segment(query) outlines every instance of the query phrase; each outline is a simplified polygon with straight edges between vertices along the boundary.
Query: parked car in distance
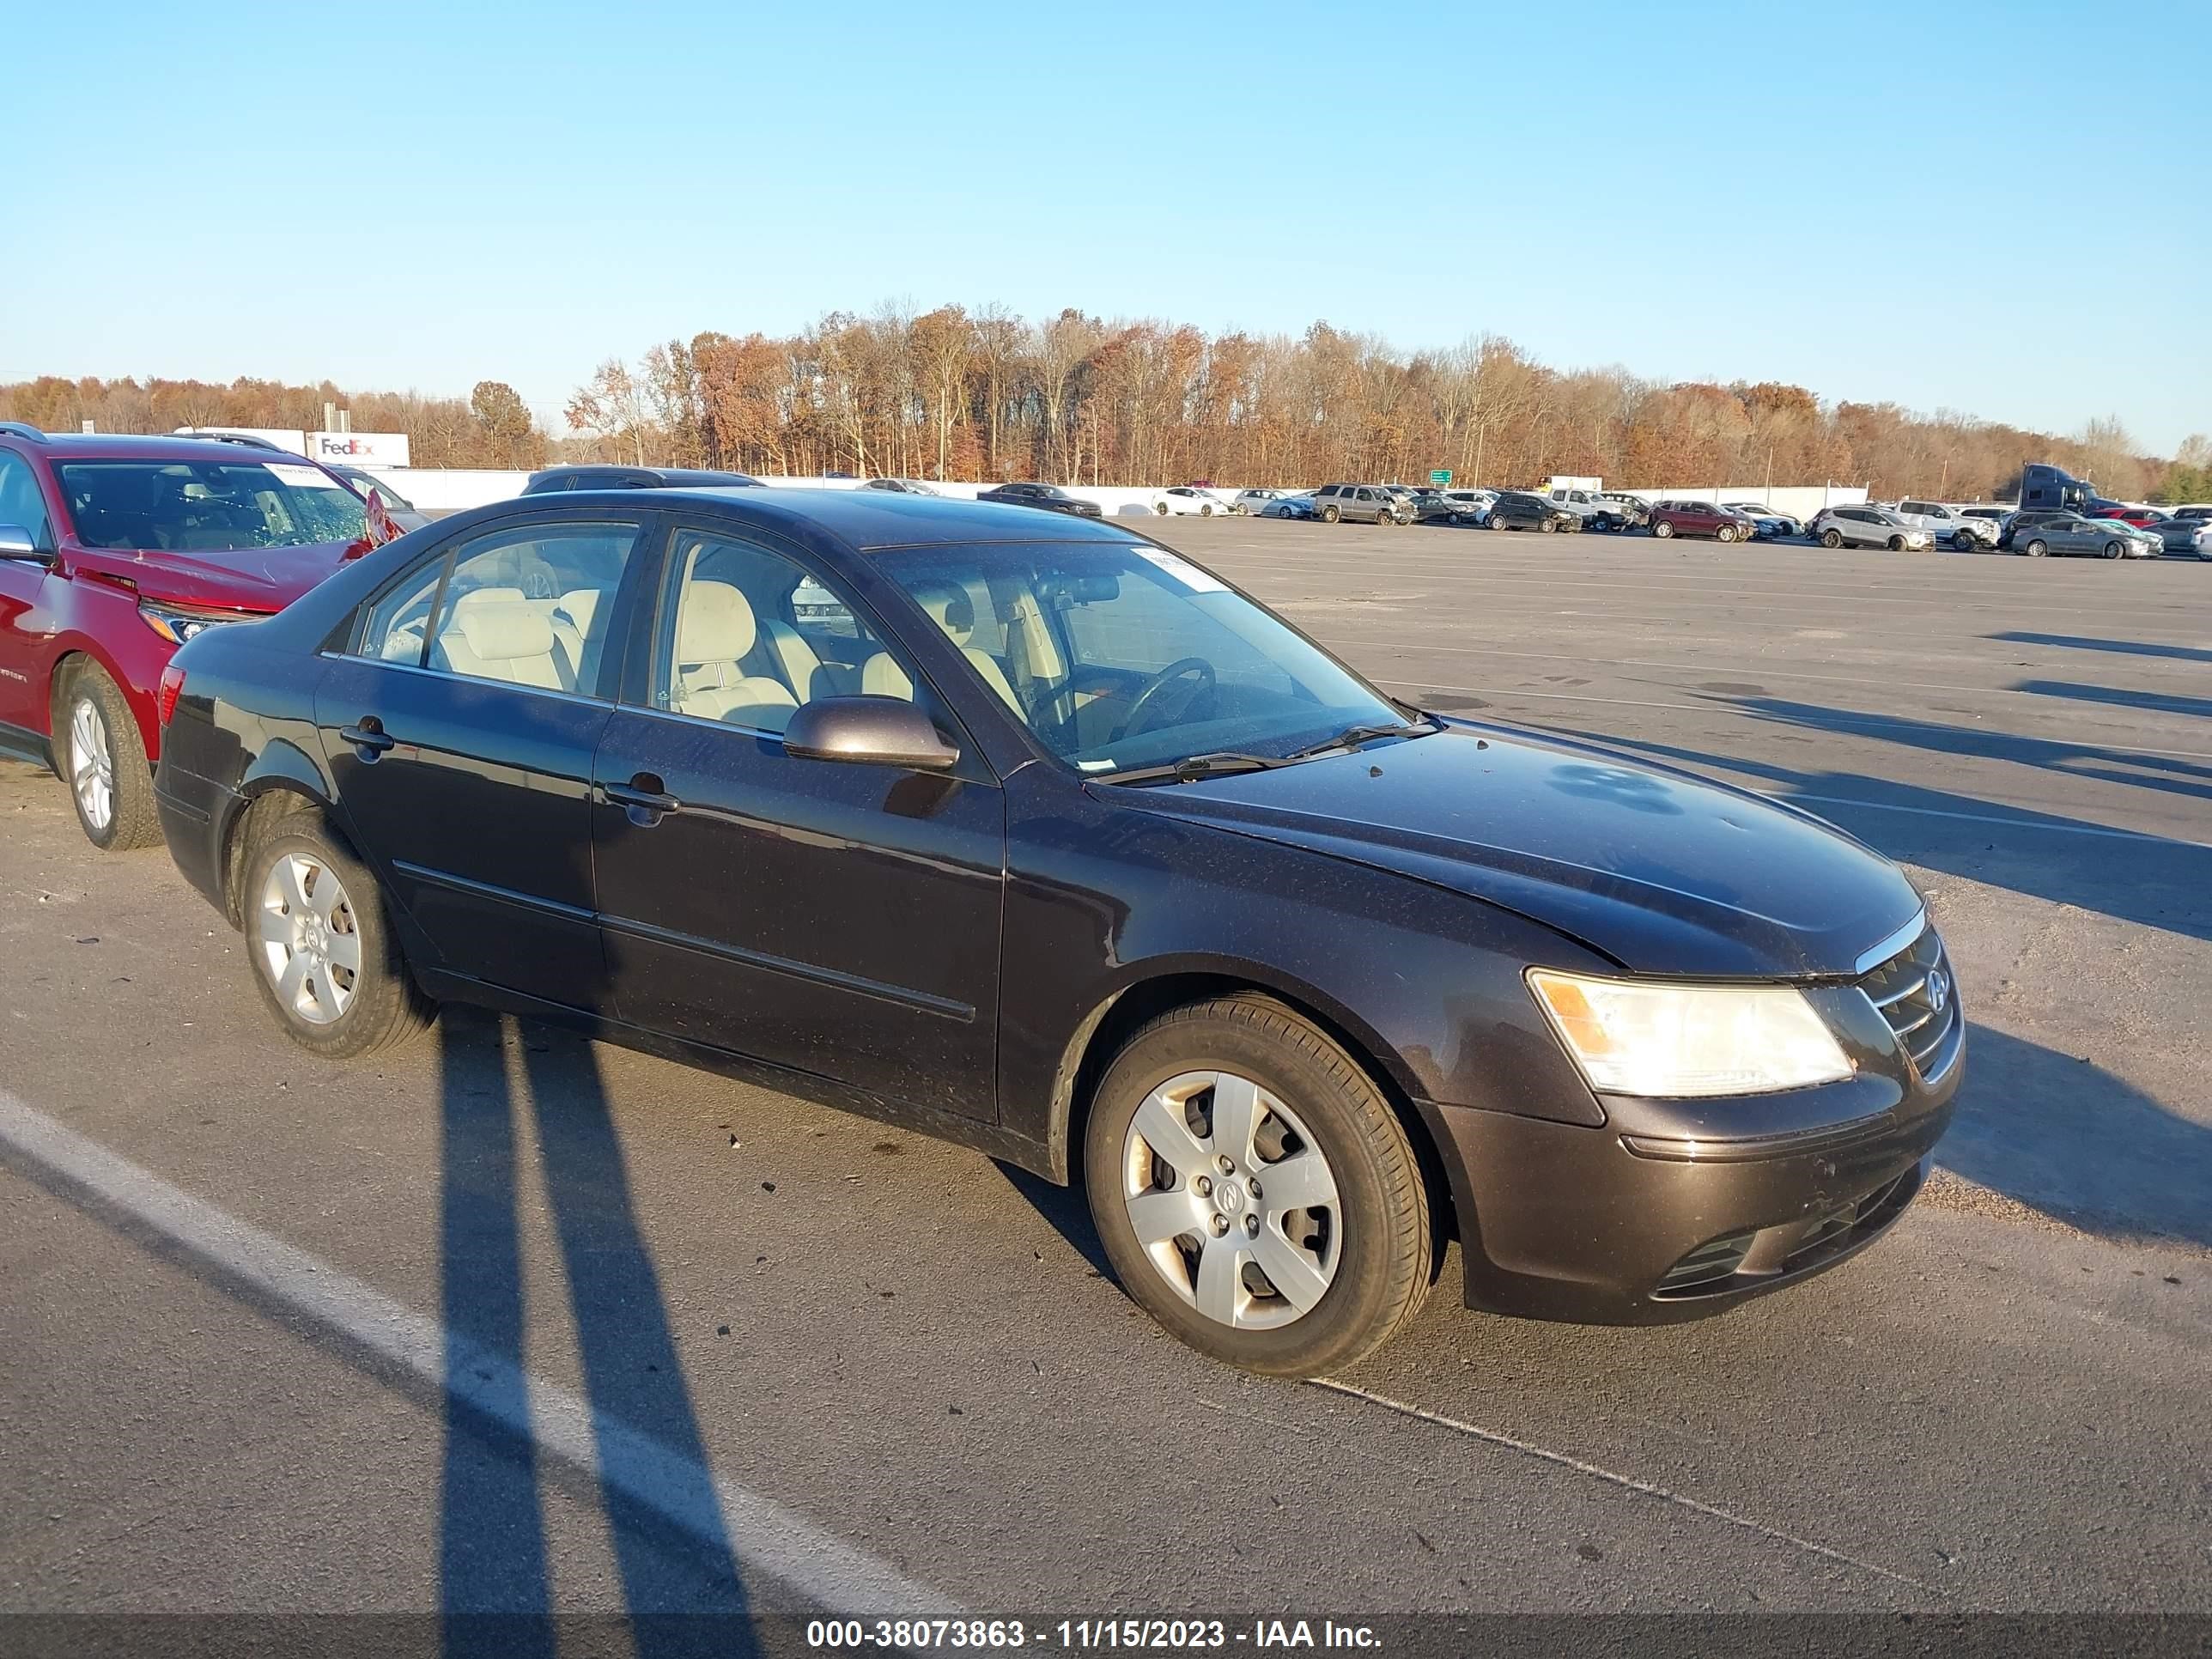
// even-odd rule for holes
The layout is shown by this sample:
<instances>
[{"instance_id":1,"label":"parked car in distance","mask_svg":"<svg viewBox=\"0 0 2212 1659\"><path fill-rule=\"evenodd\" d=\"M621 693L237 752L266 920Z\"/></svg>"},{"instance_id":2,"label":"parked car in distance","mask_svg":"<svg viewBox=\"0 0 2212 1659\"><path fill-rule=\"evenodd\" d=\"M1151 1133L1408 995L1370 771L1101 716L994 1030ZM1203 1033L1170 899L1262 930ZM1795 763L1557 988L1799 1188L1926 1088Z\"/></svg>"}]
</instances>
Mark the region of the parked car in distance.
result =
<instances>
[{"instance_id":1,"label":"parked car in distance","mask_svg":"<svg viewBox=\"0 0 2212 1659\"><path fill-rule=\"evenodd\" d=\"M1257 510L1255 516L1310 520L1317 517L1314 495L1310 492L1281 493Z\"/></svg>"},{"instance_id":2,"label":"parked car in distance","mask_svg":"<svg viewBox=\"0 0 2212 1659\"><path fill-rule=\"evenodd\" d=\"M2176 515L2149 527L2151 532L2160 537L2163 551L2169 554L2193 555L2201 559L2212 560L2212 516L2186 518Z\"/></svg>"},{"instance_id":3,"label":"parked car in distance","mask_svg":"<svg viewBox=\"0 0 2212 1659\"><path fill-rule=\"evenodd\" d=\"M1577 532L1584 526L1582 515L1535 492L1502 491L1490 507L1486 522L1488 528L1501 531L1534 530L1544 532Z\"/></svg>"},{"instance_id":4,"label":"parked car in distance","mask_svg":"<svg viewBox=\"0 0 2212 1659\"><path fill-rule=\"evenodd\" d=\"M1591 528L1624 530L1649 525L1650 503L1633 493L1620 491L1599 491L1596 496L1609 522L1602 524L1592 522Z\"/></svg>"},{"instance_id":5,"label":"parked car in distance","mask_svg":"<svg viewBox=\"0 0 2212 1659\"><path fill-rule=\"evenodd\" d=\"M1600 493L1582 488L1555 488L1540 493L1553 505L1574 514L1579 522L1579 527L1595 530L1613 530L1626 528L1629 521L1626 513Z\"/></svg>"},{"instance_id":6,"label":"parked car in distance","mask_svg":"<svg viewBox=\"0 0 2212 1659\"><path fill-rule=\"evenodd\" d=\"M1270 502L1293 493L1288 489L1274 488L1255 488L1241 490L1230 502L1230 510L1233 513L1248 515L1257 515Z\"/></svg>"},{"instance_id":7,"label":"parked car in distance","mask_svg":"<svg viewBox=\"0 0 2212 1659\"><path fill-rule=\"evenodd\" d=\"M2171 517L2181 519L2204 519L2212 518L2212 504L2187 504L2175 507L2171 511Z\"/></svg>"},{"instance_id":8,"label":"parked car in distance","mask_svg":"<svg viewBox=\"0 0 2212 1659\"><path fill-rule=\"evenodd\" d=\"M1486 525L1491 509L1499 492L1484 488L1446 489L1443 494L1458 506L1461 521L1479 526Z\"/></svg>"},{"instance_id":9,"label":"parked car in distance","mask_svg":"<svg viewBox=\"0 0 2212 1659\"><path fill-rule=\"evenodd\" d=\"M896 493L931 496L937 496L941 493L929 483L915 479L884 477L871 478L860 486L863 489Z\"/></svg>"},{"instance_id":10,"label":"parked car in distance","mask_svg":"<svg viewBox=\"0 0 2212 1659\"><path fill-rule=\"evenodd\" d=\"M1749 502L1723 503L1729 510L1741 514L1753 522L1754 538L1771 541L1796 537L1803 534L1803 526L1796 518L1759 503Z\"/></svg>"},{"instance_id":11,"label":"parked car in distance","mask_svg":"<svg viewBox=\"0 0 2212 1659\"><path fill-rule=\"evenodd\" d=\"M1724 543L1751 539L1757 527L1748 517L1708 501L1680 499L1662 501L1653 506L1650 518L1651 534L1662 539L1680 536L1711 536Z\"/></svg>"},{"instance_id":12,"label":"parked car in distance","mask_svg":"<svg viewBox=\"0 0 2212 1659\"><path fill-rule=\"evenodd\" d=\"M1928 531L1934 541L1947 541L1958 549L1967 550L1993 545L1997 533L1995 520L1969 515L1965 509L1924 500L1905 499L1896 503L1890 508L1911 525Z\"/></svg>"},{"instance_id":13,"label":"parked car in distance","mask_svg":"<svg viewBox=\"0 0 2212 1659\"><path fill-rule=\"evenodd\" d=\"M975 499L985 503L1017 506L1048 510L1083 518L1102 518L1103 511L1097 503L1072 495L1063 489L1044 483L1013 482L980 493Z\"/></svg>"},{"instance_id":14,"label":"parked car in distance","mask_svg":"<svg viewBox=\"0 0 2212 1659\"><path fill-rule=\"evenodd\" d=\"M1212 516L1228 512L1227 503L1207 490L1194 486L1175 486L1162 490L1153 502L1155 514L1186 516Z\"/></svg>"},{"instance_id":15,"label":"parked car in distance","mask_svg":"<svg viewBox=\"0 0 2212 1659\"><path fill-rule=\"evenodd\" d=\"M2160 521L2166 515L2159 509L2147 507L2121 506L2094 511L2086 515L2094 518L2117 520L2140 528L2146 528Z\"/></svg>"},{"instance_id":16,"label":"parked car in distance","mask_svg":"<svg viewBox=\"0 0 2212 1659\"><path fill-rule=\"evenodd\" d=\"M1328 524L1342 521L1392 525L1410 524L1413 515L1411 506L1396 493L1384 486L1335 483L1324 485L1314 493L1316 515Z\"/></svg>"},{"instance_id":17,"label":"parked car in distance","mask_svg":"<svg viewBox=\"0 0 2212 1659\"><path fill-rule=\"evenodd\" d=\"M2008 514L2000 523L2000 529L1996 545L1999 550L2016 551L2016 538L2021 535L2037 527L2063 522L2081 515L2067 508L2034 508L2016 510Z\"/></svg>"},{"instance_id":18,"label":"parked car in distance","mask_svg":"<svg viewBox=\"0 0 2212 1659\"><path fill-rule=\"evenodd\" d=\"M2013 514L2014 509L1996 506L1978 506L1960 509L1962 518L1972 520L1979 526L1979 546L1985 549L1998 545L2006 523Z\"/></svg>"},{"instance_id":19,"label":"parked car in distance","mask_svg":"<svg viewBox=\"0 0 2212 1659\"><path fill-rule=\"evenodd\" d=\"M702 469L665 468L589 464L549 466L532 475L520 493L524 495L582 489L680 488L696 489L761 487L759 479L738 472Z\"/></svg>"},{"instance_id":20,"label":"parked car in distance","mask_svg":"<svg viewBox=\"0 0 2212 1659\"><path fill-rule=\"evenodd\" d=\"M357 467L335 464L323 464L325 470L345 483L366 501L372 489L381 497L386 509L395 527L403 532L421 528L430 521L429 517L415 507L412 502L403 497L385 477Z\"/></svg>"},{"instance_id":21,"label":"parked car in distance","mask_svg":"<svg viewBox=\"0 0 2212 1659\"><path fill-rule=\"evenodd\" d=\"M370 1055L422 1030L437 1000L515 1011L964 1144L1059 1183L1080 1173L1103 1248L1123 1289L1175 1336L1221 1361L1279 1376L1336 1373L1407 1322L1455 1237L1464 1300L1528 1316L1650 1323L1717 1311L1828 1268L1886 1232L1917 1194L1962 1078L1966 1028L1945 948L1902 870L1805 811L1592 744L1430 714L1395 702L1222 579L1124 526L1037 515L1024 536L995 508L848 490L524 497L459 514L355 563L270 622L204 632L179 653L158 793L176 866L243 937L244 969L280 1029L326 1061ZM810 580L842 611L836 627L802 623L791 599ZM555 572L552 605L516 595L518 561Z\"/></svg>"},{"instance_id":22,"label":"parked car in distance","mask_svg":"<svg viewBox=\"0 0 2212 1659\"><path fill-rule=\"evenodd\" d=\"M1413 522L1421 524L1460 522L1464 514L1462 504L1452 500L1440 489L1431 486L1406 486L1404 497L1413 510Z\"/></svg>"},{"instance_id":23,"label":"parked car in distance","mask_svg":"<svg viewBox=\"0 0 2212 1659\"><path fill-rule=\"evenodd\" d=\"M2051 514L2047 521L2015 528L2014 552L2029 557L2077 556L2100 556L2109 559L2157 557L2165 550L2162 538L2123 520L2087 517L2072 512Z\"/></svg>"},{"instance_id":24,"label":"parked car in distance","mask_svg":"<svg viewBox=\"0 0 2212 1659\"><path fill-rule=\"evenodd\" d=\"M150 844L158 837L153 791L166 671L178 646L196 635L277 611L368 546L365 501L325 467L285 451L207 439L43 434L24 423L0 422L0 748L49 765L69 787L82 829L95 847L116 851Z\"/></svg>"},{"instance_id":25,"label":"parked car in distance","mask_svg":"<svg viewBox=\"0 0 2212 1659\"><path fill-rule=\"evenodd\" d=\"M1869 502L1823 508L1806 526L1806 534L1831 550L1845 545L1883 547L1893 551L1923 550L1934 545L1931 532L1911 523L1894 510Z\"/></svg>"}]
</instances>

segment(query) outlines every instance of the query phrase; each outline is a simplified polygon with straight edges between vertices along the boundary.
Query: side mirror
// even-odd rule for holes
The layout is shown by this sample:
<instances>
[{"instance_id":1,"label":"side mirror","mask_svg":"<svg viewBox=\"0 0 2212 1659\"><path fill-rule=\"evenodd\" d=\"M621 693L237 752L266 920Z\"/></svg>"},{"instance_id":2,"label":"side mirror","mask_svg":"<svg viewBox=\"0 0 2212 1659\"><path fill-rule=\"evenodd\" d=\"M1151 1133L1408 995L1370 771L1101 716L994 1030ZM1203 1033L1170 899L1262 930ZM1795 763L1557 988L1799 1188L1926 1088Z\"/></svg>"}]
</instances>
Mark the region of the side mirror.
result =
<instances>
[{"instance_id":1,"label":"side mirror","mask_svg":"<svg viewBox=\"0 0 2212 1659\"><path fill-rule=\"evenodd\" d=\"M30 561L41 563L52 563L52 553L38 546L31 532L27 527L10 524L0 524L0 559Z\"/></svg>"},{"instance_id":2,"label":"side mirror","mask_svg":"<svg viewBox=\"0 0 2212 1659\"><path fill-rule=\"evenodd\" d=\"M944 739L927 714L915 703L888 696L846 696L817 699L801 706L790 718L783 736L785 750L795 757L876 764L926 771L946 771L958 761L960 750Z\"/></svg>"}]
</instances>

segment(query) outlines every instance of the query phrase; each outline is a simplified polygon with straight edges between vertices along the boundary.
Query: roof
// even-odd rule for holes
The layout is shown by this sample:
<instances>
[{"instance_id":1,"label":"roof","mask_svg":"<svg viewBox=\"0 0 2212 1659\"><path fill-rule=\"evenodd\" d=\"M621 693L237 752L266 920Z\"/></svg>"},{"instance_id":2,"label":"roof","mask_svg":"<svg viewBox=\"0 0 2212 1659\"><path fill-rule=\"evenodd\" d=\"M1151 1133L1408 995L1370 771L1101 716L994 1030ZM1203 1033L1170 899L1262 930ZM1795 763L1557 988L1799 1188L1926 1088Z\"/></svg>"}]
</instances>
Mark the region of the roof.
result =
<instances>
[{"instance_id":1,"label":"roof","mask_svg":"<svg viewBox=\"0 0 2212 1659\"><path fill-rule=\"evenodd\" d=\"M1093 520L1047 509L868 489L761 488L583 490L516 498L534 507L557 502L636 510L639 501L712 502L721 517L793 531L823 531L859 550L981 542L1127 541L1138 532L1109 520Z\"/></svg>"},{"instance_id":2,"label":"roof","mask_svg":"<svg viewBox=\"0 0 2212 1659\"><path fill-rule=\"evenodd\" d=\"M177 461L225 459L234 464L269 463L315 465L306 458L295 453L207 437L111 434L47 434L37 441L21 439L19 434L0 433L0 438L15 437L32 450L61 464L74 460L116 459Z\"/></svg>"}]
</instances>

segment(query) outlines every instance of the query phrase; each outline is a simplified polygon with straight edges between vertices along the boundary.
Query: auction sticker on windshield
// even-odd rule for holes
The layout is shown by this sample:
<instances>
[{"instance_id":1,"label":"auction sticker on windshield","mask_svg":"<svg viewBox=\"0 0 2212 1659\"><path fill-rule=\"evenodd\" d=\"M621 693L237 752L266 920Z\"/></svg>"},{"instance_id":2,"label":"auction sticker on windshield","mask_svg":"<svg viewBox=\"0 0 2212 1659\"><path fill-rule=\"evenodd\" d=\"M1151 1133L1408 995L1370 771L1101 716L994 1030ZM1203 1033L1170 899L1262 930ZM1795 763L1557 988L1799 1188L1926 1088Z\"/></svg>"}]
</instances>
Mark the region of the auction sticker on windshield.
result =
<instances>
[{"instance_id":1,"label":"auction sticker on windshield","mask_svg":"<svg viewBox=\"0 0 2212 1659\"><path fill-rule=\"evenodd\" d=\"M1193 592L1214 592L1229 591L1226 584L1170 552L1152 547L1138 546L1131 550L1178 581Z\"/></svg>"},{"instance_id":2,"label":"auction sticker on windshield","mask_svg":"<svg viewBox=\"0 0 2212 1659\"><path fill-rule=\"evenodd\" d=\"M285 484L296 487L325 489L332 487L331 480L319 470L311 466L276 463L267 465L267 471Z\"/></svg>"}]
</instances>

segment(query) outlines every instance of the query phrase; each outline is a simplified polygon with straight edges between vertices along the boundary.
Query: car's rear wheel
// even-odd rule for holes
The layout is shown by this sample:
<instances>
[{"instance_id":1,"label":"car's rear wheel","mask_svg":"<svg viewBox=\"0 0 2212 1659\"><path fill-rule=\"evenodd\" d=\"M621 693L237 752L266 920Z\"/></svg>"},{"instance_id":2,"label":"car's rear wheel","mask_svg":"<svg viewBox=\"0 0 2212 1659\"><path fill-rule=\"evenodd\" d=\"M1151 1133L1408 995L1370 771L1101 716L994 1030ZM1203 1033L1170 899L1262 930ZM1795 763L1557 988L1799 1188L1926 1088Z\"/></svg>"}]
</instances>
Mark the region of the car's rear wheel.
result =
<instances>
[{"instance_id":1,"label":"car's rear wheel","mask_svg":"<svg viewBox=\"0 0 2212 1659\"><path fill-rule=\"evenodd\" d=\"M325 1059L355 1058L404 1041L428 1025L434 1012L409 975L376 880L317 812L307 811L285 818L251 849L245 867L242 910L248 951L257 988L289 1036L302 1048Z\"/></svg>"},{"instance_id":2,"label":"car's rear wheel","mask_svg":"<svg viewBox=\"0 0 2212 1659\"><path fill-rule=\"evenodd\" d=\"M58 723L57 764L70 788L82 830L94 846L104 850L123 851L149 846L161 839L152 786L152 770L137 722L118 686L101 666L88 662L70 677L60 702L62 719Z\"/></svg>"},{"instance_id":3,"label":"car's rear wheel","mask_svg":"<svg viewBox=\"0 0 2212 1659\"><path fill-rule=\"evenodd\" d=\"M1838 549L1843 545L1843 538L1839 531L1831 528L1822 532L1820 542L1823 547L1832 550Z\"/></svg>"},{"instance_id":4,"label":"car's rear wheel","mask_svg":"<svg viewBox=\"0 0 2212 1659\"><path fill-rule=\"evenodd\" d=\"M2108 560L2123 558L2126 550L2124 544L2117 539L2106 544L2102 550L2103 556Z\"/></svg>"},{"instance_id":5,"label":"car's rear wheel","mask_svg":"<svg viewBox=\"0 0 2212 1659\"><path fill-rule=\"evenodd\" d=\"M1164 501L1156 501L1153 507L1156 515L1166 516L1171 509Z\"/></svg>"},{"instance_id":6,"label":"car's rear wheel","mask_svg":"<svg viewBox=\"0 0 2212 1659\"><path fill-rule=\"evenodd\" d=\"M1331 524L1340 522L1340 514L1339 507L1333 504L1321 509L1319 515L1322 521Z\"/></svg>"},{"instance_id":7,"label":"car's rear wheel","mask_svg":"<svg viewBox=\"0 0 2212 1659\"><path fill-rule=\"evenodd\" d=\"M1125 1290L1170 1333L1209 1357L1262 1374L1311 1376L1347 1365L1388 1340L1418 1309L1429 1286L1432 1244L1426 1186L1404 1127L1365 1072L1323 1033L1279 1002L1241 995L1174 1011L1141 1027L1115 1059L1094 1097L1086 1138L1085 1168L1091 1207L1109 1257Z\"/></svg>"},{"instance_id":8,"label":"car's rear wheel","mask_svg":"<svg viewBox=\"0 0 2212 1659\"><path fill-rule=\"evenodd\" d=\"M2040 558L2045 556L2048 550L2047 545L2042 539L2032 539L2021 548L2021 552L2026 556L2033 558Z\"/></svg>"},{"instance_id":9,"label":"car's rear wheel","mask_svg":"<svg viewBox=\"0 0 2212 1659\"><path fill-rule=\"evenodd\" d=\"M1671 538L1674 532L1671 522L1662 520L1655 522L1652 527L1652 532L1656 538L1663 539Z\"/></svg>"}]
</instances>

